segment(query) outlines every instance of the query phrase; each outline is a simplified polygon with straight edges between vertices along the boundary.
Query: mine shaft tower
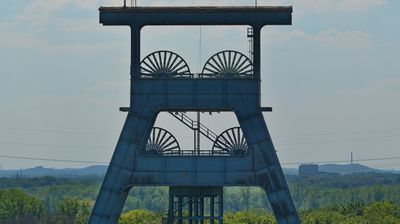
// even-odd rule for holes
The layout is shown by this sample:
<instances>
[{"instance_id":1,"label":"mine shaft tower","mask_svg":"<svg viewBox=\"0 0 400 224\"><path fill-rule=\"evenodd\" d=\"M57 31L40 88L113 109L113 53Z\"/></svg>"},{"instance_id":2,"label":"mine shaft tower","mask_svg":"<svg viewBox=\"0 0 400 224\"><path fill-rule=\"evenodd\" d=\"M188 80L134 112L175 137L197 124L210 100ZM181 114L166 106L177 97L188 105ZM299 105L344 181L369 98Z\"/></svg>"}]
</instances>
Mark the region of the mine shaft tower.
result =
<instances>
[{"instance_id":1,"label":"mine shaft tower","mask_svg":"<svg viewBox=\"0 0 400 224\"><path fill-rule=\"evenodd\" d=\"M260 95L260 30L267 25L291 25L292 7L127 7L100 7L100 22L104 25L125 25L131 27L131 89L130 106L120 110L128 112L125 123L89 221L92 224L113 224L117 223L129 191L133 186L169 186L169 211L164 223L223 223L223 186L258 186L265 190L278 224L296 224L300 222L295 208L262 113L272 109L261 106ZM140 48L140 34L143 27L149 25L240 25L249 26L248 35L251 39L251 53L250 58L237 51L229 50L216 53L206 62L201 73L195 74L191 72L185 60L174 52L164 50L154 52L141 59ZM159 112L166 112L190 128L213 142L212 149L208 150L182 150L175 138L167 129L153 126ZM241 127L233 127L217 135L198 121L191 119L185 112L225 112L234 112Z\"/></svg>"}]
</instances>

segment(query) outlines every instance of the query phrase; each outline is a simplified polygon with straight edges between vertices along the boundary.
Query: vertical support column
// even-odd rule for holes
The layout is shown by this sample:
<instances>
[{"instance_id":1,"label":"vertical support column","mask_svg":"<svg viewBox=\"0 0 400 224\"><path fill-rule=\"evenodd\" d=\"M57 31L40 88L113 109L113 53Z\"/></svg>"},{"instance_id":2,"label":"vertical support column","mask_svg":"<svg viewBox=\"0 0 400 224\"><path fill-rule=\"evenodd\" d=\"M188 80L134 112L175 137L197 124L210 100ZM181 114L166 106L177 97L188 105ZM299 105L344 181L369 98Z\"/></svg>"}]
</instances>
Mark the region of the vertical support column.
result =
<instances>
[{"instance_id":1,"label":"vertical support column","mask_svg":"<svg viewBox=\"0 0 400 224\"><path fill-rule=\"evenodd\" d=\"M200 125L201 125L200 121L201 123L200 118L200 112L197 112L197 141L196 145L197 143L196 149L197 147L197 155L200 155Z\"/></svg>"},{"instance_id":2,"label":"vertical support column","mask_svg":"<svg viewBox=\"0 0 400 224\"><path fill-rule=\"evenodd\" d=\"M214 200L214 196L211 196L210 199L210 224L214 224L214 210L215 212L214 203L215 203Z\"/></svg>"},{"instance_id":3,"label":"vertical support column","mask_svg":"<svg viewBox=\"0 0 400 224\"><path fill-rule=\"evenodd\" d=\"M169 196L169 200L168 215L168 224L173 224L174 220L174 212L175 214L174 207L174 196L171 192L170 190Z\"/></svg>"},{"instance_id":4,"label":"vertical support column","mask_svg":"<svg viewBox=\"0 0 400 224\"><path fill-rule=\"evenodd\" d=\"M261 64L261 27L255 26L251 28L253 28L253 52L254 50L253 57L253 67L254 75L257 80L260 80L261 70L260 66Z\"/></svg>"},{"instance_id":5,"label":"vertical support column","mask_svg":"<svg viewBox=\"0 0 400 224\"><path fill-rule=\"evenodd\" d=\"M131 93L133 92L134 80L134 78L140 74L140 60L141 62L140 55L140 42L141 44L140 37L141 27L135 26L131 26L131 63L130 67L131 83ZM133 99L131 96L130 103L130 108L132 109L134 105Z\"/></svg>"},{"instance_id":6,"label":"vertical support column","mask_svg":"<svg viewBox=\"0 0 400 224\"><path fill-rule=\"evenodd\" d=\"M194 198L194 203L193 201L194 205L194 216L195 220L194 223L197 224L198 224L199 212L198 212L199 210L198 205L199 203L198 198L196 195Z\"/></svg>"},{"instance_id":7,"label":"vertical support column","mask_svg":"<svg viewBox=\"0 0 400 224\"><path fill-rule=\"evenodd\" d=\"M258 87L260 91L259 96L259 105L261 105L261 58L261 27L257 26L253 26L253 65L254 79L258 80Z\"/></svg>"},{"instance_id":8,"label":"vertical support column","mask_svg":"<svg viewBox=\"0 0 400 224\"><path fill-rule=\"evenodd\" d=\"M133 76L139 74L140 70L140 35L141 27L135 26L131 26L131 67L130 72L131 76Z\"/></svg>"},{"instance_id":9,"label":"vertical support column","mask_svg":"<svg viewBox=\"0 0 400 224\"><path fill-rule=\"evenodd\" d=\"M183 204L182 200L183 196L178 196L178 224L182 224L183 222L182 217L183 219Z\"/></svg>"},{"instance_id":10,"label":"vertical support column","mask_svg":"<svg viewBox=\"0 0 400 224\"><path fill-rule=\"evenodd\" d=\"M201 196L200 199L200 217L202 217L200 221L200 224L204 224L204 196Z\"/></svg>"},{"instance_id":11,"label":"vertical support column","mask_svg":"<svg viewBox=\"0 0 400 224\"><path fill-rule=\"evenodd\" d=\"M188 212L188 218L189 222L187 223L192 224L193 224L192 219L193 221L192 217L193 219L193 203L192 196L189 195L188 198L188 207L189 205Z\"/></svg>"},{"instance_id":12,"label":"vertical support column","mask_svg":"<svg viewBox=\"0 0 400 224\"><path fill-rule=\"evenodd\" d=\"M219 196L219 224L223 224L223 194L222 192Z\"/></svg>"}]
</instances>

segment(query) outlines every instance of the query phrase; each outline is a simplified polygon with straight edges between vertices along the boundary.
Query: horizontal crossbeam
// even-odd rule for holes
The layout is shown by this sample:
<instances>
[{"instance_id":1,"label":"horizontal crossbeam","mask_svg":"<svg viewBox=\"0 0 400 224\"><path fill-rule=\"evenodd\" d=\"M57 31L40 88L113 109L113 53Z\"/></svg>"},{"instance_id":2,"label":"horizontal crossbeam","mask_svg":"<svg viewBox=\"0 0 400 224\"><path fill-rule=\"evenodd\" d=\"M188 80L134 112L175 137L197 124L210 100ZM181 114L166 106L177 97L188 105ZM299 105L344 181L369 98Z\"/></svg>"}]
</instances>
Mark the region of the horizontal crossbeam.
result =
<instances>
[{"instance_id":1,"label":"horizontal crossbeam","mask_svg":"<svg viewBox=\"0 0 400 224\"><path fill-rule=\"evenodd\" d=\"M141 27L148 25L244 25L257 26L261 27L267 25L291 25L292 17L292 7L280 6L274 7L261 6L257 7L100 7L100 22L104 25L129 25Z\"/></svg>"}]
</instances>

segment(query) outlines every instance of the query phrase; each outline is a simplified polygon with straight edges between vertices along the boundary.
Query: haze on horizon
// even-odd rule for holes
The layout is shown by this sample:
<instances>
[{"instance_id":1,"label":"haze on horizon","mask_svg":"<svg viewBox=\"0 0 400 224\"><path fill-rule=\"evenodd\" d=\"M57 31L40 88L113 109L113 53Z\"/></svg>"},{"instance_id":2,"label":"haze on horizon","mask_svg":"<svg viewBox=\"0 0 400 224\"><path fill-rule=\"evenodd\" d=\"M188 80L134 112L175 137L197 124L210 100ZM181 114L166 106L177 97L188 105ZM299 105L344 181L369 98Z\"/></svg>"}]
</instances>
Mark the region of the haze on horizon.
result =
<instances>
[{"instance_id":1,"label":"haze on horizon","mask_svg":"<svg viewBox=\"0 0 400 224\"><path fill-rule=\"evenodd\" d=\"M350 159L350 152L354 152L354 159L389 157L400 157L400 117L400 29L400 2L392 0L326 0L317 2L310 0L258 0L258 5L293 5L293 26L265 27L262 34L262 106L273 106L273 112L264 114L280 159L281 163L341 160ZM52 1L38 0L18 1L4 0L0 9L0 163L3 169L25 168L40 165L48 167L83 167L91 164L66 163L11 159L2 156L20 156L109 162L126 115L118 111L119 107L129 106L129 81L130 33L128 27L105 27L98 23L98 6L121 5L123 1L99 0L62 0ZM199 44L200 27L150 27L143 30L142 45L142 57L155 50L164 49L176 52L189 62L190 69L198 72L210 56L220 50L232 49L247 53L246 27L201 27L201 44ZM219 5L254 5L254 0L189 1L180 0L138 0L140 6ZM171 117L161 116L157 124L175 128L179 142L190 144L192 132L180 126ZM228 122L236 122L231 115L224 117L220 114L203 120L212 129L221 131ZM400 159L362 163L375 168L400 169Z\"/></svg>"}]
</instances>

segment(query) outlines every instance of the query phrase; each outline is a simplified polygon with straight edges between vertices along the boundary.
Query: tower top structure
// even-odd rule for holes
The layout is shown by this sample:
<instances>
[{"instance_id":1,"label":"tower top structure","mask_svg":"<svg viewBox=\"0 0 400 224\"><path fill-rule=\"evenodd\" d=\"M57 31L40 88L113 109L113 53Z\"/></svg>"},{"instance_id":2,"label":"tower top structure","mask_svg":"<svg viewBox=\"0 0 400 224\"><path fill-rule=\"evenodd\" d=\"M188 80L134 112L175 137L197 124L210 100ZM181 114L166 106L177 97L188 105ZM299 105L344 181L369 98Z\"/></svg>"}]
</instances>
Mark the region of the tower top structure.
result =
<instances>
[{"instance_id":1,"label":"tower top structure","mask_svg":"<svg viewBox=\"0 0 400 224\"><path fill-rule=\"evenodd\" d=\"M261 106L261 29L268 25L292 25L292 7L261 7L100 7L100 24L115 26L129 26L131 31L131 77L130 106L121 110L127 112L127 117L90 219L89 224L105 223L112 224L117 223L129 190L135 186L170 186L168 217L167 224L177 223L182 224L185 219L192 223L201 223L207 219L213 223L223 224L223 186L259 186L266 192L278 224L300 224L299 219L262 113L268 108ZM189 25L233 26L237 25L250 26L252 30L247 34L251 39L251 58L240 52L230 49L215 53L206 62L201 72L197 74L192 73L186 61L179 55L168 50L158 50L146 56L141 56L141 29L146 26L191 26ZM178 140L166 129L154 126L158 114L163 112L170 114L189 128L195 131L195 142L199 143L200 134L214 143L210 150L201 150L199 144L193 151L181 150ZM240 127L232 127L217 135L200 123L200 112L214 112L226 111L235 113ZM190 119L185 112L197 112L197 122ZM205 206L205 201L208 197L210 206ZM209 216L203 210L210 207Z\"/></svg>"},{"instance_id":2,"label":"tower top structure","mask_svg":"<svg viewBox=\"0 0 400 224\"><path fill-rule=\"evenodd\" d=\"M291 25L292 17L292 6L261 6L257 7L100 7L100 22L104 25L128 25L141 27L148 25L248 25L254 27L261 27L267 25Z\"/></svg>"}]
</instances>

